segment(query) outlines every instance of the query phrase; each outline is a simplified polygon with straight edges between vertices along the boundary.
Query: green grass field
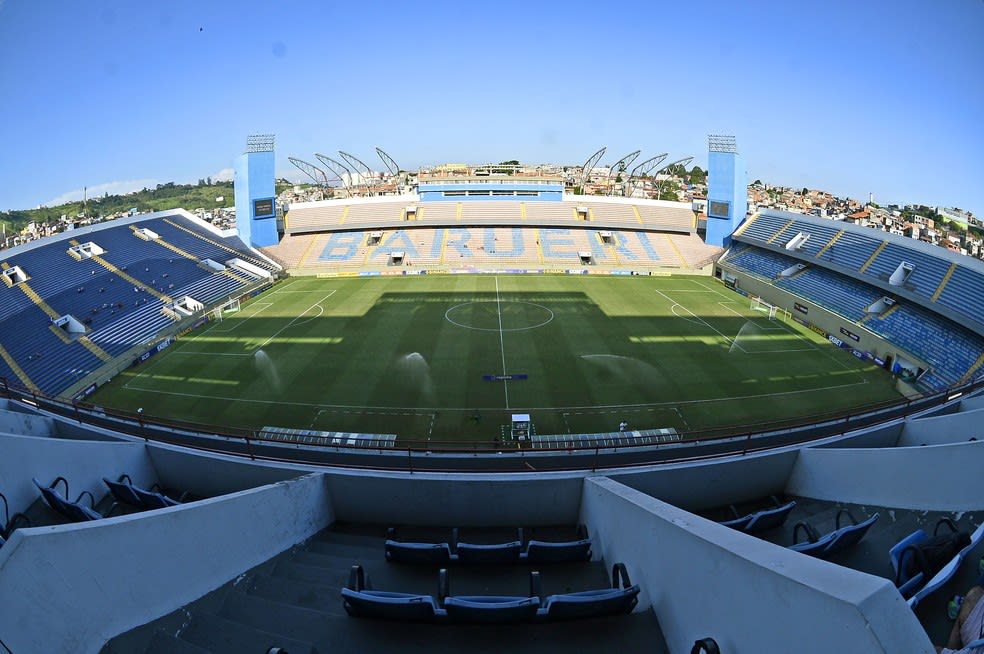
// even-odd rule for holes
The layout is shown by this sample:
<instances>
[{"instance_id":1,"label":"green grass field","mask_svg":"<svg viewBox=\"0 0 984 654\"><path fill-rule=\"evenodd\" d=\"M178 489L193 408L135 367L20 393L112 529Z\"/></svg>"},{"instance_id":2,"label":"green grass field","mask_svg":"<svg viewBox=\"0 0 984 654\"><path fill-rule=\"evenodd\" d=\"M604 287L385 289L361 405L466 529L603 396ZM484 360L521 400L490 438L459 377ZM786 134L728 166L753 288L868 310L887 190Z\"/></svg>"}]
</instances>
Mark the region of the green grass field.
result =
<instances>
[{"instance_id":1,"label":"green grass field","mask_svg":"<svg viewBox=\"0 0 984 654\"><path fill-rule=\"evenodd\" d=\"M191 334L141 366L123 372L91 398L95 404L220 426L257 428L265 426L396 434L403 440L492 441L513 412L530 413L538 434L616 431L622 419L633 429L671 427L690 432L724 426L805 417L899 398L889 374L838 349L813 332L748 308L750 302L708 277L440 276L287 280L243 306L242 310ZM526 380L485 381L483 375L526 374Z\"/></svg>"}]
</instances>

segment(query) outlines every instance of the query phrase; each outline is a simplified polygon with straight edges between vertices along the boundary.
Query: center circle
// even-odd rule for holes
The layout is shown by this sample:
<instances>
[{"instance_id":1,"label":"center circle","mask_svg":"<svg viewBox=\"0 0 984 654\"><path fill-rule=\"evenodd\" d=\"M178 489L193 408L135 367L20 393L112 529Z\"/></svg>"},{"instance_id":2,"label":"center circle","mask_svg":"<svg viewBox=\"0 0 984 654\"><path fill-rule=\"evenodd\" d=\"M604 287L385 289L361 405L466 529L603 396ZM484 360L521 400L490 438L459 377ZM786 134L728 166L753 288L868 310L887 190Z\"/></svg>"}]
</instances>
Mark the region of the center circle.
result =
<instances>
[{"instance_id":1,"label":"center circle","mask_svg":"<svg viewBox=\"0 0 984 654\"><path fill-rule=\"evenodd\" d=\"M553 320L554 314L550 309L542 305L531 302L508 300L506 301L478 301L462 303L451 307L445 312L445 319L453 325L472 330L496 332L512 332L530 330L544 326Z\"/></svg>"}]
</instances>

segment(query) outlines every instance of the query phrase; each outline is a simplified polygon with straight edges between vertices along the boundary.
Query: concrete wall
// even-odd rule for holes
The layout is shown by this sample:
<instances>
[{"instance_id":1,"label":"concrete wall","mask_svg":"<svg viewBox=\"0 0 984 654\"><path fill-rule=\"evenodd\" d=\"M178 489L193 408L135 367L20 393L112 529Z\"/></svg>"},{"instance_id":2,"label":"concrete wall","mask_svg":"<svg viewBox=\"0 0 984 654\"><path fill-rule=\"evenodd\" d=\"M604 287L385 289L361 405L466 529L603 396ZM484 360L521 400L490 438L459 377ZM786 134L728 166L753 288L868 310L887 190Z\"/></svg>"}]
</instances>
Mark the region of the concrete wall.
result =
<instances>
[{"instance_id":1,"label":"concrete wall","mask_svg":"<svg viewBox=\"0 0 984 654\"><path fill-rule=\"evenodd\" d=\"M897 443L899 447L965 442L971 439L984 440L984 408L980 409L953 414L930 417L907 421Z\"/></svg>"},{"instance_id":2,"label":"concrete wall","mask_svg":"<svg viewBox=\"0 0 984 654\"><path fill-rule=\"evenodd\" d=\"M984 467L984 440L949 444L879 449L846 449L826 448L801 450L786 490L791 494L833 501L913 509L943 511L975 511L981 509L980 498L984 496L984 476L980 472Z\"/></svg>"},{"instance_id":3,"label":"concrete wall","mask_svg":"<svg viewBox=\"0 0 984 654\"><path fill-rule=\"evenodd\" d=\"M177 447L160 444L150 444L148 448L148 455L156 470L161 484L166 487L189 492L197 496L210 497L242 490L297 477L314 470L313 466L302 466L266 462L259 463L243 458L220 454L204 455L200 452L188 451Z\"/></svg>"},{"instance_id":4,"label":"concrete wall","mask_svg":"<svg viewBox=\"0 0 984 654\"><path fill-rule=\"evenodd\" d=\"M889 581L805 556L695 516L608 479L597 477L585 480L581 518L588 526L605 563L625 562L631 579L643 587L638 610L652 606L671 652L687 652L697 638L714 637L723 652L796 652L802 654L930 653L935 652L919 622Z\"/></svg>"},{"instance_id":5,"label":"concrete wall","mask_svg":"<svg viewBox=\"0 0 984 654\"><path fill-rule=\"evenodd\" d=\"M14 652L51 654L97 652L110 637L159 617L199 597L329 525L334 520L323 474L313 475L236 494L157 511L108 519L97 522L18 530L0 552L0 639Z\"/></svg>"},{"instance_id":6,"label":"concrete wall","mask_svg":"<svg viewBox=\"0 0 984 654\"><path fill-rule=\"evenodd\" d=\"M582 479L577 473L525 477L513 475L473 475L337 472L330 475L329 484L335 514L339 520L387 524L405 524L467 526L576 524L580 503Z\"/></svg>"},{"instance_id":7,"label":"concrete wall","mask_svg":"<svg viewBox=\"0 0 984 654\"><path fill-rule=\"evenodd\" d=\"M664 465L654 470L610 475L612 479L641 492L687 510L694 511L765 497L783 492L798 454L796 450L773 452L701 462L697 464Z\"/></svg>"},{"instance_id":8,"label":"concrete wall","mask_svg":"<svg viewBox=\"0 0 984 654\"><path fill-rule=\"evenodd\" d=\"M0 434L0 490L7 498L11 513L23 511L41 496L31 479L35 476L42 484L48 484L58 476L66 477L73 501L84 490L91 492L97 501L109 492L102 480L103 476L113 479L124 473L128 474L135 484L148 486L158 480L143 443L95 442Z\"/></svg>"}]
</instances>

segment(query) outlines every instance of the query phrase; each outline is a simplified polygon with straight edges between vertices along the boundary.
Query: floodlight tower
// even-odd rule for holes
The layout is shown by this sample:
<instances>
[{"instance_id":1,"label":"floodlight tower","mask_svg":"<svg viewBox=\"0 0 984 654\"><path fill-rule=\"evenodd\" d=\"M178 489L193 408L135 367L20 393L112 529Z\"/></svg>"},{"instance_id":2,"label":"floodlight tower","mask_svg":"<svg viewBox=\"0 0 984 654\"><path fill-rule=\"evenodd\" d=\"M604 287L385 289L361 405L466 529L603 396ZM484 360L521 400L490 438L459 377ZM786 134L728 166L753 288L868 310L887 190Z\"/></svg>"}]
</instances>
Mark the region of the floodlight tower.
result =
<instances>
[{"instance_id":1,"label":"floodlight tower","mask_svg":"<svg viewBox=\"0 0 984 654\"><path fill-rule=\"evenodd\" d=\"M587 159L581 168L581 176L579 184L583 192L590 175L592 169L594 168L604 155L608 146L604 146Z\"/></svg>"},{"instance_id":2,"label":"floodlight tower","mask_svg":"<svg viewBox=\"0 0 984 654\"><path fill-rule=\"evenodd\" d=\"M234 188L238 234L243 241L251 246L260 247L275 245L279 242L276 217L274 135L248 135L246 152L236 159L234 169Z\"/></svg>"},{"instance_id":3,"label":"floodlight tower","mask_svg":"<svg viewBox=\"0 0 984 654\"><path fill-rule=\"evenodd\" d=\"M707 222L705 242L710 245L726 247L730 244L731 236L740 223L744 220L747 212L747 172L743 161L737 150L735 137L730 135L708 135L708 165Z\"/></svg>"}]
</instances>

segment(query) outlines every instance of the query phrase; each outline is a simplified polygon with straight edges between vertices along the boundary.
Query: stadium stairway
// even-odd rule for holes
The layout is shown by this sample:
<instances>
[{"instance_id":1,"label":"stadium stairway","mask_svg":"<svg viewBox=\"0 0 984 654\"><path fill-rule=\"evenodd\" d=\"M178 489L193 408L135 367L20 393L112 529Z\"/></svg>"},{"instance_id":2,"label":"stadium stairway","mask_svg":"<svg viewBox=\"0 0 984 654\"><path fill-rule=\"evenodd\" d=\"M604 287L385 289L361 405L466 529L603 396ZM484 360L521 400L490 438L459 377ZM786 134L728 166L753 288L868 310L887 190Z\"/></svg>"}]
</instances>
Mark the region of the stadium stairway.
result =
<instances>
[{"instance_id":1,"label":"stadium stairway","mask_svg":"<svg viewBox=\"0 0 984 654\"><path fill-rule=\"evenodd\" d=\"M339 591L347 582L351 565L358 563L368 572L374 588L437 595L437 570L431 567L387 563L384 556L385 528L377 525L344 525L331 527L298 546L281 553L202 598L159 619L114 637L104 647L101 654L164 653L189 654L263 652L274 646L296 653L381 652L428 653L458 649L466 642L470 652L487 652L600 651L644 651L660 654L669 652L655 615L650 609L624 616L551 624L509 625L437 625L371 621L349 617L343 609ZM529 590L528 566L483 568L451 568L451 589L454 594L524 594ZM589 563L544 565L541 570L545 593L565 592L570 589L606 587L609 582L605 565L598 560ZM446 539L449 531L444 529L436 539Z\"/></svg>"}]
</instances>

